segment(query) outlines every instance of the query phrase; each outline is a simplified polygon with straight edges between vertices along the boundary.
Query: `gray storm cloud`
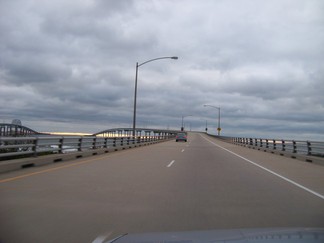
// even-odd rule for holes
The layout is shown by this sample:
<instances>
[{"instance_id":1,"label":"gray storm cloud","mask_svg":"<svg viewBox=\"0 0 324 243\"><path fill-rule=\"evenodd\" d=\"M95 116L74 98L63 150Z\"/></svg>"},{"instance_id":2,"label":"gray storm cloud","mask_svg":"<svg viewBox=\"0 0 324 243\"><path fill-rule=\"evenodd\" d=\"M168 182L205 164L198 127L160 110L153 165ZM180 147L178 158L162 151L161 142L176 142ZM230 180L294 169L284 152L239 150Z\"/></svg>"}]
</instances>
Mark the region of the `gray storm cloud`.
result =
<instances>
[{"instance_id":1,"label":"gray storm cloud","mask_svg":"<svg viewBox=\"0 0 324 243\"><path fill-rule=\"evenodd\" d=\"M63 131L94 132L113 127L131 127L132 121L135 64L157 57L178 55L180 60L161 60L141 66L139 70L138 103L138 126L179 129L182 115L193 115L185 120L194 129L203 131L207 119L211 132L216 133L217 110L202 105L209 104L221 107L223 135L231 135L324 140L324 84L324 3L320 0L290 0L260 1L256 0L224 1L200 1L196 0L164 1L95 1L58 1L2 0L0 4L0 51L0 120L8 122L16 118L22 120L23 124L39 131Z\"/></svg>"}]
</instances>

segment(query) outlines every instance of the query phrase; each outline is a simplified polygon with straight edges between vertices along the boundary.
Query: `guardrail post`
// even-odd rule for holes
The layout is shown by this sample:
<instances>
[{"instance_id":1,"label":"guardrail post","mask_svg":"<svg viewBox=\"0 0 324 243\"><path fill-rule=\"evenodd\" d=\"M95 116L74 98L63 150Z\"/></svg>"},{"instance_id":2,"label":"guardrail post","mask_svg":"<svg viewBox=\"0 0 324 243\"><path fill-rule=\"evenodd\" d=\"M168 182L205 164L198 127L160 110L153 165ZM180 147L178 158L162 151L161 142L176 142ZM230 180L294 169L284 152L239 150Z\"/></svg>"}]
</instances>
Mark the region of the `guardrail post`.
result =
<instances>
[{"instance_id":1,"label":"guardrail post","mask_svg":"<svg viewBox=\"0 0 324 243\"><path fill-rule=\"evenodd\" d=\"M35 157L37 157L37 152L38 140L39 138L38 137L34 140L33 145L34 158Z\"/></svg>"},{"instance_id":2,"label":"guardrail post","mask_svg":"<svg viewBox=\"0 0 324 243\"><path fill-rule=\"evenodd\" d=\"M263 139L260 138L260 146L262 149L263 145Z\"/></svg>"},{"instance_id":3,"label":"guardrail post","mask_svg":"<svg viewBox=\"0 0 324 243\"><path fill-rule=\"evenodd\" d=\"M59 143L58 147L59 149L58 151L61 155L63 152L63 145L64 137L62 137L59 139Z\"/></svg>"},{"instance_id":4,"label":"guardrail post","mask_svg":"<svg viewBox=\"0 0 324 243\"><path fill-rule=\"evenodd\" d=\"M93 138L92 149L96 149L96 137Z\"/></svg>"},{"instance_id":5,"label":"guardrail post","mask_svg":"<svg viewBox=\"0 0 324 243\"><path fill-rule=\"evenodd\" d=\"M254 140L254 144L257 148L258 146L258 139L256 137Z\"/></svg>"},{"instance_id":6,"label":"guardrail post","mask_svg":"<svg viewBox=\"0 0 324 243\"><path fill-rule=\"evenodd\" d=\"M113 147L116 147L116 143L117 139L115 136L113 139Z\"/></svg>"},{"instance_id":7,"label":"guardrail post","mask_svg":"<svg viewBox=\"0 0 324 243\"><path fill-rule=\"evenodd\" d=\"M82 138L83 137L79 138L78 143L78 151L82 151Z\"/></svg>"},{"instance_id":8,"label":"guardrail post","mask_svg":"<svg viewBox=\"0 0 324 243\"><path fill-rule=\"evenodd\" d=\"M307 141L307 154L310 155L312 154L311 142L309 141Z\"/></svg>"},{"instance_id":9,"label":"guardrail post","mask_svg":"<svg viewBox=\"0 0 324 243\"><path fill-rule=\"evenodd\" d=\"M293 140L292 143L293 141L293 153L297 153L297 146L296 141Z\"/></svg>"},{"instance_id":10,"label":"guardrail post","mask_svg":"<svg viewBox=\"0 0 324 243\"><path fill-rule=\"evenodd\" d=\"M276 141L277 140L273 139L273 150L276 150L276 144L277 146L276 142Z\"/></svg>"},{"instance_id":11,"label":"guardrail post","mask_svg":"<svg viewBox=\"0 0 324 243\"><path fill-rule=\"evenodd\" d=\"M108 148L108 144L107 146L108 142L108 138L106 137L107 138L103 138L105 139L104 142L104 148Z\"/></svg>"},{"instance_id":12,"label":"guardrail post","mask_svg":"<svg viewBox=\"0 0 324 243\"><path fill-rule=\"evenodd\" d=\"M286 147L285 140L280 141L282 142L282 151L286 151Z\"/></svg>"}]
</instances>

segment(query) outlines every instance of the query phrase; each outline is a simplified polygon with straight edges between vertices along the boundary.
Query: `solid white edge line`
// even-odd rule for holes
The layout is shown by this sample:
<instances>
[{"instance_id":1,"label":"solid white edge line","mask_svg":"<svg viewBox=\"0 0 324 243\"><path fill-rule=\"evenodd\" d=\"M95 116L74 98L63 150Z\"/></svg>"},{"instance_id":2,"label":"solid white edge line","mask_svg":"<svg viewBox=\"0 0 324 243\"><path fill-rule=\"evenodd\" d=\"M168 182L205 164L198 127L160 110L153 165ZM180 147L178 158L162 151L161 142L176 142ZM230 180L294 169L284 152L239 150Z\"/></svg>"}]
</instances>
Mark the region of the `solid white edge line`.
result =
<instances>
[{"instance_id":1,"label":"solid white edge line","mask_svg":"<svg viewBox=\"0 0 324 243\"><path fill-rule=\"evenodd\" d=\"M215 143L201 135L204 139L208 141L214 145L236 156L258 167L280 178L304 190L305 190L322 199L324 199L324 195L322 195L300 184L285 177L275 172L260 165L250 160L235 153Z\"/></svg>"},{"instance_id":2,"label":"solid white edge line","mask_svg":"<svg viewBox=\"0 0 324 243\"><path fill-rule=\"evenodd\" d=\"M172 160L169 164L168 166L167 164L167 167L171 167L172 165L175 161L176 160Z\"/></svg>"}]
</instances>

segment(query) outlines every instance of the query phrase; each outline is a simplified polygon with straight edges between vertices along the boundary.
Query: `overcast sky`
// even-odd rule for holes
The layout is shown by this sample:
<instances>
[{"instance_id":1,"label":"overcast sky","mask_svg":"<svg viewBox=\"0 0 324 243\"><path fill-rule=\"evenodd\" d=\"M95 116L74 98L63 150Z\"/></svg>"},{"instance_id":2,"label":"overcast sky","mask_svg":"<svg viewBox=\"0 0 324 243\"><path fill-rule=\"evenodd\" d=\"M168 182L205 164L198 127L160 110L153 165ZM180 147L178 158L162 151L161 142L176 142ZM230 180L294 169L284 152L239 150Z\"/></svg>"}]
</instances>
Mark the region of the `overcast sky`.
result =
<instances>
[{"instance_id":1,"label":"overcast sky","mask_svg":"<svg viewBox=\"0 0 324 243\"><path fill-rule=\"evenodd\" d=\"M204 131L207 119L209 131L216 134L218 109L202 106L206 104L221 107L221 119L222 135L239 136L324 140L324 0L273 0L269 1L251 0L68 0L0 0L0 122L10 123L14 119L20 119L24 125L38 131L95 132L110 128L132 127L135 71L136 62L141 63L153 58L168 56L179 56L178 60L165 59L145 64L139 68L138 87L137 126L142 127L180 129L182 116L193 115L184 119L187 129Z\"/></svg>"}]
</instances>

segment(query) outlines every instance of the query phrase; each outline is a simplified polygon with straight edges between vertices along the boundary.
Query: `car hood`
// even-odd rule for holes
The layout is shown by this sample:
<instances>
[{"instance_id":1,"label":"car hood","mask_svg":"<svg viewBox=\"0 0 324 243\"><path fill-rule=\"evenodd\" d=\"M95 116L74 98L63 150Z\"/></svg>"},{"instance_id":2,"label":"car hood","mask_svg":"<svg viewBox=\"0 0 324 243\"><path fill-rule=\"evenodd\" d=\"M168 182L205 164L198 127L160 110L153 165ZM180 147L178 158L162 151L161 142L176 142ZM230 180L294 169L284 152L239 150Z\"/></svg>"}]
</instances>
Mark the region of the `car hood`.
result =
<instances>
[{"instance_id":1,"label":"car hood","mask_svg":"<svg viewBox=\"0 0 324 243\"><path fill-rule=\"evenodd\" d=\"M99 242L105 243L110 243L114 242L119 243L124 243L129 242L138 243L142 242L149 243L155 243L159 242L168 243L197 243L195 242L204 243L219 242L242 243L281 243L285 242L316 243L324 242L324 228L258 228L256 229L241 229L221 230L201 231L179 232L150 233L132 234L125 234L111 240L105 240ZM96 243L100 241L94 241Z\"/></svg>"}]
</instances>

